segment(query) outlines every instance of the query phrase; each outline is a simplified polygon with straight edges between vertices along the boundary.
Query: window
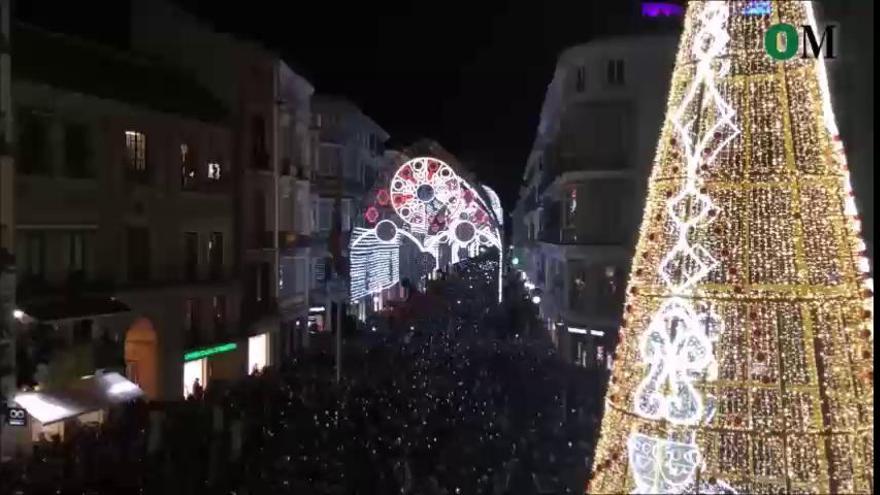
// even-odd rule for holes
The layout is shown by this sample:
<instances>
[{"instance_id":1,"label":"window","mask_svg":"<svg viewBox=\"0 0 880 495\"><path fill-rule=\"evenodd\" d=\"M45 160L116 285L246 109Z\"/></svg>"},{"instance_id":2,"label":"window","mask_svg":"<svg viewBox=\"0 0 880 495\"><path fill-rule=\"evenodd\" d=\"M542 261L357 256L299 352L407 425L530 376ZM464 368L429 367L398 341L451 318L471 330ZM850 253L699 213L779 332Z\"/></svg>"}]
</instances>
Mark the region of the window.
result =
<instances>
[{"instance_id":1,"label":"window","mask_svg":"<svg viewBox=\"0 0 880 495\"><path fill-rule=\"evenodd\" d=\"M217 332L222 334L226 329L226 299L224 295L214 295L212 302L212 309L214 328Z\"/></svg>"},{"instance_id":2,"label":"window","mask_svg":"<svg viewBox=\"0 0 880 495\"><path fill-rule=\"evenodd\" d=\"M213 161L208 163L207 168L207 176L209 180L213 181L217 181L221 180L222 176L222 167L218 161Z\"/></svg>"},{"instance_id":3,"label":"window","mask_svg":"<svg viewBox=\"0 0 880 495\"><path fill-rule=\"evenodd\" d=\"M22 270L25 275L29 277L43 278L45 274L46 248L46 240L44 232L28 232L23 235L24 245L24 251L19 255L21 256Z\"/></svg>"},{"instance_id":4,"label":"window","mask_svg":"<svg viewBox=\"0 0 880 495\"><path fill-rule=\"evenodd\" d=\"M186 298L185 303L184 330L190 340L191 345L194 339L196 339L199 328L199 321L200 307L199 300L195 298Z\"/></svg>"},{"instance_id":5,"label":"window","mask_svg":"<svg viewBox=\"0 0 880 495\"><path fill-rule=\"evenodd\" d=\"M620 59L607 60L607 84L615 86L619 86L625 84L624 69L624 61Z\"/></svg>"},{"instance_id":6,"label":"window","mask_svg":"<svg viewBox=\"0 0 880 495\"><path fill-rule=\"evenodd\" d=\"M575 87L577 92L582 92L585 90L586 76L586 70L584 66L577 67L576 76Z\"/></svg>"},{"instance_id":7,"label":"window","mask_svg":"<svg viewBox=\"0 0 880 495\"><path fill-rule=\"evenodd\" d=\"M311 222L310 226L310 230L314 231L318 230L319 224L318 214L319 210L320 200L311 200L310 216Z\"/></svg>"},{"instance_id":8,"label":"window","mask_svg":"<svg viewBox=\"0 0 880 495\"><path fill-rule=\"evenodd\" d=\"M185 268L184 266L185 276L187 281L195 281L198 276L198 234L195 232L186 232L184 235L184 256Z\"/></svg>"},{"instance_id":9,"label":"window","mask_svg":"<svg viewBox=\"0 0 880 495\"><path fill-rule=\"evenodd\" d=\"M69 177L80 178L93 177L93 172L89 163L92 153L89 132L87 126L80 124L68 124L65 129L65 140L64 138L66 170Z\"/></svg>"},{"instance_id":10,"label":"window","mask_svg":"<svg viewBox=\"0 0 880 495\"><path fill-rule=\"evenodd\" d=\"M223 234L220 232L213 232L210 237L208 243L208 253L210 276L212 280L218 280L222 278L223 270Z\"/></svg>"},{"instance_id":11,"label":"window","mask_svg":"<svg viewBox=\"0 0 880 495\"><path fill-rule=\"evenodd\" d=\"M145 134L135 131L125 131L125 157L129 172L133 173L137 176L141 176L147 172L146 155Z\"/></svg>"},{"instance_id":12,"label":"window","mask_svg":"<svg viewBox=\"0 0 880 495\"><path fill-rule=\"evenodd\" d=\"M313 261L313 268L312 272L313 276L312 280L313 282L312 288L318 287L325 279L325 262L323 258L315 258Z\"/></svg>"},{"instance_id":13,"label":"window","mask_svg":"<svg viewBox=\"0 0 880 495\"><path fill-rule=\"evenodd\" d=\"M195 186L196 180L196 171L194 154L194 150L188 144L184 143L180 145L181 184L182 189L186 190L191 189Z\"/></svg>"},{"instance_id":14,"label":"window","mask_svg":"<svg viewBox=\"0 0 880 495\"><path fill-rule=\"evenodd\" d=\"M329 176L335 176L340 173L341 155L341 151L339 147L331 145L322 145L319 151L319 155L318 159L319 165L318 171L320 175Z\"/></svg>"},{"instance_id":15,"label":"window","mask_svg":"<svg viewBox=\"0 0 880 495\"><path fill-rule=\"evenodd\" d=\"M128 272L129 280L133 282L140 282L149 280L150 272L150 240L149 229L142 227L129 227L127 230L127 246Z\"/></svg>"},{"instance_id":16,"label":"window","mask_svg":"<svg viewBox=\"0 0 880 495\"><path fill-rule=\"evenodd\" d=\"M333 204L333 200L329 199L319 199L318 224L318 229L322 231L326 231L330 230L332 226Z\"/></svg>"},{"instance_id":17,"label":"window","mask_svg":"<svg viewBox=\"0 0 880 495\"><path fill-rule=\"evenodd\" d=\"M575 226L575 222L577 210L577 186L572 186L563 203L563 228L570 228Z\"/></svg>"},{"instance_id":18,"label":"window","mask_svg":"<svg viewBox=\"0 0 880 495\"><path fill-rule=\"evenodd\" d=\"M341 203L341 230L346 232L351 230L351 199L343 199Z\"/></svg>"},{"instance_id":19,"label":"window","mask_svg":"<svg viewBox=\"0 0 880 495\"><path fill-rule=\"evenodd\" d=\"M70 273L83 272L85 271L85 233L81 232L74 232L69 234L68 239L68 270Z\"/></svg>"},{"instance_id":20,"label":"window","mask_svg":"<svg viewBox=\"0 0 880 495\"><path fill-rule=\"evenodd\" d=\"M306 291L308 282L308 264L306 258L294 258L294 293L303 293Z\"/></svg>"},{"instance_id":21,"label":"window","mask_svg":"<svg viewBox=\"0 0 880 495\"><path fill-rule=\"evenodd\" d=\"M263 117L259 115L252 116L252 151L253 167L260 169L269 169L269 162L266 143L266 136L265 121Z\"/></svg>"},{"instance_id":22,"label":"window","mask_svg":"<svg viewBox=\"0 0 880 495\"><path fill-rule=\"evenodd\" d=\"M297 184L295 188L294 230L299 234L308 234L311 230L311 211L307 185Z\"/></svg>"},{"instance_id":23,"label":"window","mask_svg":"<svg viewBox=\"0 0 880 495\"><path fill-rule=\"evenodd\" d=\"M38 115L29 112L21 114L19 126L20 130L17 163L19 171L24 174L44 175L49 174L50 160L48 141L48 127L45 119Z\"/></svg>"},{"instance_id":24,"label":"window","mask_svg":"<svg viewBox=\"0 0 880 495\"><path fill-rule=\"evenodd\" d=\"M260 190L254 192L253 201L253 226L256 245L259 247L263 247L267 230L266 219L266 200L264 192Z\"/></svg>"},{"instance_id":25,"label":"window","mask_svg":"<svg viewBox=\"0 0 880 495\"><path fill-rule=\"evenodd\" d=\"M270 295L269 293L270 281L270 264L267 262L260 263L256 283L256 302L268 303Z\"/></svg>"}]
</instances>

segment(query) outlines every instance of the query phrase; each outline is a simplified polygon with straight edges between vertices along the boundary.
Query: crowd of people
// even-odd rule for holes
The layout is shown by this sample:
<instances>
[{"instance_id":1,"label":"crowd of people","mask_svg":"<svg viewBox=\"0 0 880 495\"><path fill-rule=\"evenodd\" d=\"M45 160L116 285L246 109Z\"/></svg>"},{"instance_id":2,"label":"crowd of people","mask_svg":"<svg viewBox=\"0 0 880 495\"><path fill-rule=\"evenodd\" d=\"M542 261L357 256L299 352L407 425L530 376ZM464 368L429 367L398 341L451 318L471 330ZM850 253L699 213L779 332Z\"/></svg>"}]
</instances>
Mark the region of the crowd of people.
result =
<instances>
[{"instance_id":1,"label":"crowd of people","mask_svg":"<svg viewBox=\"0 0 880 495\"><path fill-rule=\"evenodd\" d=\"M462 264L429 287L428 292L447 306L441 312L412 316L394 331L365 332L364 338L353 336L346 345L342 382L336 384L333 355L317 352L295 358L223 390L208 385L201 399L161 406L137 403L113 413L102 426L67 432L65 440L38 445L29 462L1 468L0 493L27 493L420 494L483 494L582 493L601 412L603 375L562 363L555 355L550 341L526 330L536 325L534 309L511 282L506 289L506 302L499 306L490 261L479 258Z\"/></svg>"}]
</instances>

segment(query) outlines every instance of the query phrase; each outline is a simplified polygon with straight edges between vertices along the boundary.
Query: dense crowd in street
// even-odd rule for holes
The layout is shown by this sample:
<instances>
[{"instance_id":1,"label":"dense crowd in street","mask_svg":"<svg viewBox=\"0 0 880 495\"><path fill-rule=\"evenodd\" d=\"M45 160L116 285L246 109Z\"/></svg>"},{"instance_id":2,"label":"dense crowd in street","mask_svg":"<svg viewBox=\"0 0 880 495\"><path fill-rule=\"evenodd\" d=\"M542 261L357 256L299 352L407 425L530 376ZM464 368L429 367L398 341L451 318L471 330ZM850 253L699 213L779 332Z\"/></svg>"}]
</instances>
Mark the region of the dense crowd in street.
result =
<instances>
[{"instance_id":1,"label":"dense crowd in street","mask_svg":"<svg viewBox=\"0 0 880 495\"><path fill-rule=\"evenodd\" d=\"M427 291L449 306L442 311L395 322L395 332L365 332L346 343L343 381L336 385L333 355L314 353L266 370L226 390L207 388L203 400L160 406L138 403L114 413L102 427L70 430L65 441L40 444L30 462L3 467L1 493L46 493L425 494L580 493L583 488L600 415L603 376L560 362L547 339L528 335L528 327L536 325L533 306L510 283L503 306L493 305L495 282L486 273L486 261L478 258L432 284Z\"/></svg>"}]
</instances>

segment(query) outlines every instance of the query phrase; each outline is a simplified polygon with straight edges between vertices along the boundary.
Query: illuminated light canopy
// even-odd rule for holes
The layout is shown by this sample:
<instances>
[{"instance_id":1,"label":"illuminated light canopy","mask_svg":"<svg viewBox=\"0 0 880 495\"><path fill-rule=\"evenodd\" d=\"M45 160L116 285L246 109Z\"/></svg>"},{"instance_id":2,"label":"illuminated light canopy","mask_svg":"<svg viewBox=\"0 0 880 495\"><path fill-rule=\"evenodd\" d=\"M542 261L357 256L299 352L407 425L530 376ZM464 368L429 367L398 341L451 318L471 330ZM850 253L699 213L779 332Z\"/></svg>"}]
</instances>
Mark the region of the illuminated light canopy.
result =
<instances>
[{"instance_id":1,"label":"illuminated light canopy","mask_svg":"<svg viewBox=\"0 0 880 495\"><path fill-rule=\"evenodd\" d=\"M380 188L374 195L379 206L390 205L383 214L375 205L369 205L364 216L373 227L353 229L351 240L350 296L353 301L389 288L400 281L400 252L405 243L415 246L419 256L424 256L428 264L425 268L429 277L440 268L442 253L444 263L456 264L464 257L473 257L491 247L498 248L499 262L495 269L497 273L499 302L502 294L502 277L501 262L503 258L499 217L503 214L496 194L491 189L483 188L488 202L465 180L458 176L447 163L432 157L418 157L405 162L395 171L388 184L388 189Z\"/></svg>"},{"instance_id":2,"label":"illuminated light canopy","mask_svg":"<svg viewBox=\"0 0 880 495\"><path fill-rule=\"evenodd\" d=\"M867 493L873 492L873 291L867 288L867 264L841 140L834 120L823 59L793 59L779 63L757 48L773 23L816 26L810 2L740 2L690 1L668 99L667 117L661 133L627 292L624 315L588 490L592 493Z\"/></svg>"},{"instance_id":3,"label":"illuminated light canopy","mask_svg":"<svg viewBox=\"0 0 880 495\"><path fill-rule=\"evenodd\" d=\"M236 343L227 343L220 345L211 347L189 352L184 355L184 362L196 360L213 355L232 351L238 348Z\"/></svg>"}]
</instances>

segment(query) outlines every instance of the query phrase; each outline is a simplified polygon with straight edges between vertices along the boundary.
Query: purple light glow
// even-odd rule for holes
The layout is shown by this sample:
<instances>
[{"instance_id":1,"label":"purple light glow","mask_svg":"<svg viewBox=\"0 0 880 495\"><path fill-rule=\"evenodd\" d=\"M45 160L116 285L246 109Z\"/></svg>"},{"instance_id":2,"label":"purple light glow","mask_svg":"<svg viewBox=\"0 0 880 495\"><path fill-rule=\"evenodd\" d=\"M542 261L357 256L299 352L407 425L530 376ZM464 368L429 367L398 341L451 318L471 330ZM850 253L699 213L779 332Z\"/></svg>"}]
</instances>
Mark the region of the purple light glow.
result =
<instances>
[{"instance_id":1,"label":"purple light glow","mask_svg":"<svg viewBox=\"0 0 880 495\"><path fill-rule=\"evenodd\" d=\"M656 17L665 16L663 17L680 16L683 14L683 8L679 5L673 3L663 2L642 2L642 17Z\"/></svg>"}]
</instances>

